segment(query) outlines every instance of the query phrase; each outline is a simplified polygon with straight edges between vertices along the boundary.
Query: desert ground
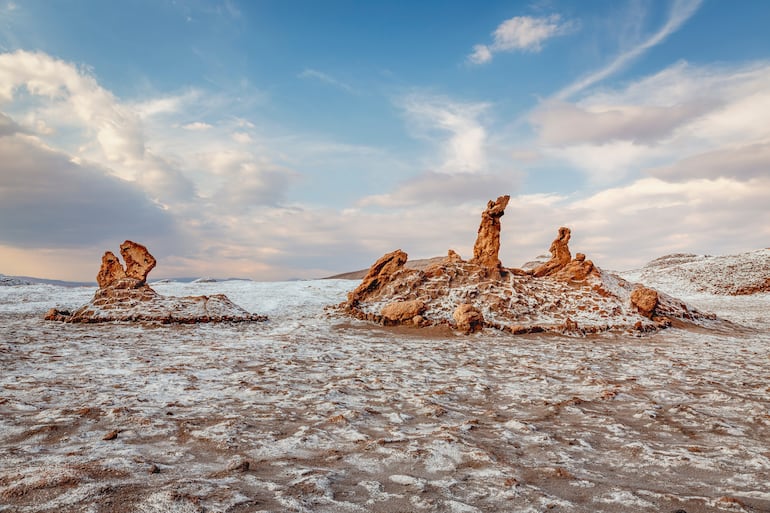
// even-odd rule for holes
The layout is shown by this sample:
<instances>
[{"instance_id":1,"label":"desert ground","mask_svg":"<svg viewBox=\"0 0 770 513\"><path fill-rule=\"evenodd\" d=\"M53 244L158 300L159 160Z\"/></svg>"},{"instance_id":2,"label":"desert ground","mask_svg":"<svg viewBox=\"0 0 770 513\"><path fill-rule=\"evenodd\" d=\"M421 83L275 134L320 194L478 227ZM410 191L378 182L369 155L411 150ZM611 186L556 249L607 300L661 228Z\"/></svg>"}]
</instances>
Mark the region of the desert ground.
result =
<instances>
[{"instance_id":1,"label":"desert ground","mask_svg":"<svg viewBox=\"0 0 770 513\"><path fill-rule=\"evenodd\" d=\"M277 283L234 281L211 283L161 283L152 286L162 295L224 294L249 311L269 316L267 323L164 325L136 323L70 324L42 320L49 307L75 308L91 299L95 288L24 285L0 287L0 512L164 512L542 512L770 512L770 293L732 296L670 289L698 307L732 322L716 330L671 328L653 334L609 333L591 336L511 335L488 329L466 337L444 329L388 328L344 317L325 306L340 303L358 282L344 279Z\"/></svg>"}]
</instances>

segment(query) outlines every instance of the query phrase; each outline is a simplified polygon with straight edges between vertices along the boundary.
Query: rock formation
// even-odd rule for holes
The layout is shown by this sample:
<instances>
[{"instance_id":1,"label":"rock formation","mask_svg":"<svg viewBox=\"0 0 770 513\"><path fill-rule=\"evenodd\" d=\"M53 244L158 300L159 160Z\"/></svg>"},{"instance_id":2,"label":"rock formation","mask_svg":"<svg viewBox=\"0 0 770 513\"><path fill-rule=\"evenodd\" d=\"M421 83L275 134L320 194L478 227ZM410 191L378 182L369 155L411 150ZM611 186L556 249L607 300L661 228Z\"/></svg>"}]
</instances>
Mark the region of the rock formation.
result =
<instances>
[{"instance_id":1,"label":"rock formation","mask_svg":"<svg viewBox=\"0 0 770 513\"><path fill-rule=\"evenodd\" d=\"M466 334L474 333L483 329L484 319L482 314L473 304L465 303L458 306L453 313L453 318L458 330Z\"/></svg>"},{"instance_id":2,"label":"rock formation","mask_svg":"<svg viewBox=\"0 0 770 513\"><path fill-rule=\"evenodd\" d=\"M499 197L494 201L490 200L485 210L482 214L476 241L474 245L473 256L471 262L483 268L497 270L502 266L499 257L501 223L500 218L502 217L510 199L509 195Z\"/></svg>"},{"instance_id":3,"label":"rock formation","mask_svg":"<svg viewBox=\"0 0 770 513\"><path fill-rule=\"evenodd\" d=\"M640 285L633 290L630 296L630 300L633 306L635 306L640 314L648 318L652 318L656 307L658 303L659 296L657 291L645 287Z\"/></svg>"},{"instance_id":4,"label":"rock formation","mask_svg":"<svg viewBox=\"0 0 770 513\"><path fill-rule=\"evenodd\" d=\"M420 317L420 315L425 309L425 303L420 300L408 300L390 303L384 306L381 312L384 323L402 324L410 321L414 323L416 317ZM417 319L418 324L421 319Z\"/></svg>"},{"instance_id":5,"label":"rock formation","mask_svg":"<svg viewBox=\"0 0 770 513\"><path fill-rule=\"evenodd\" d=\"M467 335L488 327L518 334L548 332L576 336L607 331L624 331L638 335L669 327L673 318L680 319L684 325L691 323L705 325L716 320L713 315L704 314L676 299L651 289L643 288L597 268L582 252L572 259L569 246L570 228L562 227L550 248L551 258L531 271L504 267L498 257L500 242L500 219L509 200L508 196L502 196L496 201L490 201L483 213L472 260L466 261L450 249L446 257L420 269L407 266L407 255L401 250L386 254L371 267L362 282L337 309L356 318L385 324L420 327L447 326Z\"/></svg>"},{"instance_id":6,"label":"rock formation","mask_svg":"<svg viewBox=\"0 0 770 513\"><path fill-rule=\"evenodd\" d=\"M222 294L207 296L183 297L169 297L160 295L146 283L147 274L154 268L156 261L143 245L126 240L121 246L121 252L126 262L126 269L122 266L118 258L108 250L102 258L102 264L97 276L98 289L90 302L72 313L55 309L49 310L45 316L45 320L50 320L75 323L91 323L117 321L145 321L167 323L180 323L265 321L266 317L250 313L232 302Z\"/></svg>"}]
</instances>

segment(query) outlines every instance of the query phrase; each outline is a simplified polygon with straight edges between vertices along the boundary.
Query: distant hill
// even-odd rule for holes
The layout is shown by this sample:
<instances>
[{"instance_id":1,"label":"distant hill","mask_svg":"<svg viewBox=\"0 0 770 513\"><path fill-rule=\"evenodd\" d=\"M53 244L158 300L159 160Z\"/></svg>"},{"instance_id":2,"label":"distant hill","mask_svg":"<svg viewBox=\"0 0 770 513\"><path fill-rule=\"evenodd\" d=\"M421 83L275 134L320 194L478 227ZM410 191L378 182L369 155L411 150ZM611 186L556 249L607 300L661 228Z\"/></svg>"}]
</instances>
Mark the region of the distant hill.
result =
<instances>
[{"instance_id":1,"label":"distant hill","mask_svg":"<svg viewBox=\"0 0 770 513\"><path fill-rule=\"evenodd\" d=\"M0 286L32 285L33 284L45 284L68 287L95 287L97 282L84 282L72 281L56 280L22 276L9 276L0 274Z\"/></svg>"},{"instance_id":2,"label":"distant hill","mask_svg":"<svg viewBox=\"0 0 770 513\"><path fill-rule=\"evenodd\" d=\"M682 291L690 293L705 293L723 295L744 295L765 292L770 292L770 249L763 249L734 255L718 256L710 256L680 253L668 255L653 260L640 269L619 273L625 278L632 281L637 281L664 291Z\"/></svg>"}]
</instances>

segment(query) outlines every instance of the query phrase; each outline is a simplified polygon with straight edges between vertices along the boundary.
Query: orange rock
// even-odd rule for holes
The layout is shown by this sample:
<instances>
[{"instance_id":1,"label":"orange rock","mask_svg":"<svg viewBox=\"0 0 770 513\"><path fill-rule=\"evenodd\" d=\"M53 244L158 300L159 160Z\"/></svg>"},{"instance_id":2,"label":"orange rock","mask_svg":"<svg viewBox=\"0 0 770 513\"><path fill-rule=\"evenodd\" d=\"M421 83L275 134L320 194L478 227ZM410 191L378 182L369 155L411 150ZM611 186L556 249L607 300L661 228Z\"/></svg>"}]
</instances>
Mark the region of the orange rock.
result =
<instances>
[{"instance_id":1,"label":"orange rock","mask_svg":"<svg viewBox=\"0 0 770 513\"><path fill-rule=\"evenodd\" d=\"M96 277L99 288L104 288L108 286L113 282L119 279L126 277L126 273L118 258L114 253L108 251L103 255L101 267Z\"/></svg>"},{"instance_id":2,"label":"orange rock","mask_svg":"<svg viewBox=\"0 0 770 513\"><path fill-rule=\"evenodd\" d=\"M504 211L510 199L509 195L499 196L496 201L490 200L485 211L482 214L481 222L478 230L477 239L474 245L474 251L473 258L470 262L488 269L498 269L502 266L499 257L501 224L500 219L504 214Z\"/></svg>"},{"instance_id":3,"label":"orange rock","mask_svg":"<svg viewBox=\"0 0 770 513\"><path fill-rule=\"evenodd\" d=\"M157 263L144 246L130 241L125 241L121 246L121 252L127 264L128 272L123 268L117 256L108 251L103 255L101 268L97 276L99 288L90 302L72 313L53 308L46 313L45 320L73 323L88 323L126 321L151 321L165 323L234 322L249 322L266 321L266 317L250 313L233 303L225 296L221 294L203 296L172 298L163 296L154 291L146 282L147 275Z\"/></svg>"},{"instance_id":4,"label":"orange rock","mask_svg":"<svg viewBox=\"0 0 770 513\"><path fill-rule=\"evenodd\" d=\"M446 260L450 262L463 262L463 261L459 254L454 251L455 250L449 249L448 252L448 256L447 254Z\"/></svg>"},{"instance_id":5,"label":"orange rock","mask_svg":"<svg viewBox=\"0 0 770 513\"><path fill-rule=\"evenodd\" d=\"M386 324L391 323L397 324L404 323L423 313L426 307L424 302L420 300L410 300L406 301L400 301L389 303L382 308L381 313L383 320Z\"/></svg>"},{"instance_id":6,"label":"orange rock","mask_svg":"<svg viewBox=\"0 0 770 513\"><path fill-rule=\"evenodd\" d=\"M630 297L632 305L636 307L640 314L651 319L658 302L659 299L657 291L639 285L637 288L633 290Z\"/></svg>"},{"instance_id":7,"label":"orange rock","mask_svg":"<svg viewBox=\"0 0 770 513\"><path fill-rule=\"evenodd\" d=\"M139 280L145 282L148 274L156 266L156 260L149 252L146 247L142 245L129 240L126 240L120 247L121 254L126 264L125 275Z\"/></svg>"},{"instance_id":8,"label":"orange rock","mask_svg":"<svg viewBox=\"0 0 770 513\"><path fill-rule=\"evenodd\" d=\"M471 304L466 303L458 306L453 313L453 320L454 318L458 330L466 334L477 332L482 330L483 328L484 319L482 314L476 307Z\"/></svg>"},{"instance_id":9,"label":"orange rock","mask_svg":"<svg viewBox=\"0 0 770 513\"><path fill-rule=\"evenodd\" d=\"M367 274L363 279L361 284L353 291L348 294L348 302L352 304L362 299L367 295L379 289L383 284L387 283L395 272L403 268L408 258L407 254L399 249L385 255L376 261L370 268Z\"/></svg>"},{"instance_id":10,"label":"orange rock","mask_svg":"<svg viewBox=\"0 0 770 513\"><path fill-rule=\"evenodd\" d=\"M598 275L598 272L591 260L585 260L585 255L581 254L577 254L583 257L583 261L577 258L569 263L561 269L553 273L553 277L563 281L583 281L590 275Z\"/></svg>"},{"instance_id":11,"label":"orange rock","mask_svg":"<svg viewBox=\"0 0 770 513\"><path fill-rule=\"evenodd\" d=\"M569 264L572 259L568 245L571 235L570 229L565 227L560 227L558 231L558 236L552 243L549 250L552 255L550 260L533 270L533 276L540 277L554 274Z\"/></svg>"}]
</instances>

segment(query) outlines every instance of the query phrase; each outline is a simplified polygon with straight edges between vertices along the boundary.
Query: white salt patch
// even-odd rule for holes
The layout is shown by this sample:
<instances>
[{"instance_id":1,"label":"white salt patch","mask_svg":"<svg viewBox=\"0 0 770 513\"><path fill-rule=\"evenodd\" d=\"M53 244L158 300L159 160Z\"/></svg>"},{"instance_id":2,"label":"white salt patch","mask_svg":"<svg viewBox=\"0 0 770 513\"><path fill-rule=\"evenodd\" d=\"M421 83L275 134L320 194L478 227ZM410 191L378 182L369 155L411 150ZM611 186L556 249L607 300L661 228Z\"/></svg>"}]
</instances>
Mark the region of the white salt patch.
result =
<instances>
[{"instance_id":1,"label":"white salt patch","mask_svg":"<svg viewBox=\"0 0 770 513\"><path fill-rule=\"evenodd\" d=\"M473 506L458 501L452 500L446 500L444 505L448 506L450 511L454 513L481 513L481 510Z\"/></svg>"},{"instance_id":2,"label":"white salt patch","mask_svg":"<svg viewBox=\"0 0 770 513\"><path fill-rule=\"evenodd\" d=\"M389 476L388 479L392 482L402 485L415 487L419 490L423 490L425 487L425 480L411 476L405 475L395 474Z\"/></svg>"},{"instance_id":3,"label":"white salt patch","mask_svg":"<svg viewBox=\"0 0 770 513\"><path fill-rule=\"evenodd\" d=\"M652 510L655 506L653 503L649 502L626 490L614 490L599 497L594 498L595 502L610 504L618 504L629 507L639 508L643 508L646 510Z\"/></svg>"},{"instance_id":4,"label":"white salt patch","mask_svg":"<svg viewBox=\"0 0 770 513\"><path fill-rule=\"evenodd\" d=\"M455 470L457 466L464 460L464 452L458 444L442 441L433 441L427 448L429 455L425 462L425 467L429 472L444 471L450 471Z\"/></svg>"},{"instance_id":5,"label":"white salt patch","mask_svg":"<svg viewBox=\"0 0 770 513\"><path fill-rule=\"evenodd\" d=\"M137 513L200 513L204 510L199 506L195 505L191 500L179 497L171 492L160 492L152 494L137 506Z\"/></svg>"}]
</instances>

